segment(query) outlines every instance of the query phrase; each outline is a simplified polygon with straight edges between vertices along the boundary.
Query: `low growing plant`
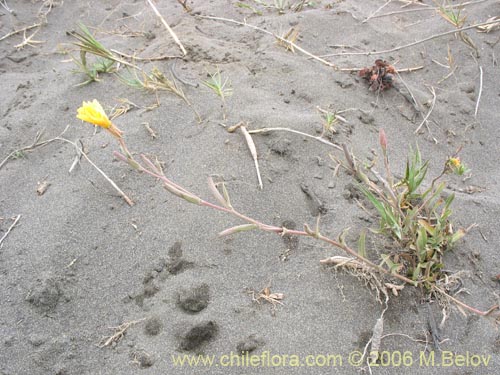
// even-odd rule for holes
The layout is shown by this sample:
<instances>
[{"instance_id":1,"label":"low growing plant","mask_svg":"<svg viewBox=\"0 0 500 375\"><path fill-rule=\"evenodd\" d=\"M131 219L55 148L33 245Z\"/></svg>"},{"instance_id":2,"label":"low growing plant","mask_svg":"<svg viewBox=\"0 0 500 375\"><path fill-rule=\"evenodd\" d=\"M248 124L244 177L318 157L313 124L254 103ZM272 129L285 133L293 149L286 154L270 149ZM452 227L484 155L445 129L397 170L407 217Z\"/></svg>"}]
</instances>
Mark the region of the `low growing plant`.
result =
<instances>
[{"instance_id":1,"label":"low growing plant","mask_svg":"<svg viewBox=\"0 0 500 375\"><path fill-rule=\"evenodd\" d=\"M216 72L212 74L208 72L209 79L202 82L202 83L216 94L220 98L222 102L223 112L223 117L225 121L227 115L226 102L226 98L232 96L233 92L229 78L223 79L220 71L218 67Z\"/></svg>"},{"instance_id":2,"label":"low growing plant","mask_svg":"<svg viewBox=\"0 0 500 375\"><path fill-rule=\"evenodd\" d=\"M442 253L465 234L465 230L454 232L449 221L452 198L441 198L444 184L435 185L437 180L447 173L465 173L465 168L456 156L448 158L442 174L433 180L430 187L420 192L427 169L428 163L422 161L418 152L408 162L405 177L394 184L390 171L387 154L387 142L383 131L380 138L387 176L384 180L372 165L368 168L384 186L379 186L370 180L357 164L355 159L344 145L346 161L343 165L360 180L360 187L379 212L381 217L380 231L388 233L405 246L404 250L398 254L385 254L381 263L371 260L366 253L365 244L365 232L362 233L358 242L358 251L354 250L345 242L345 230L335 239L322 235L319 216L313 229L306 223L302 231L266 224L241 213L233 206L224 182L216 182L209 175L208 184L216 203L205 200L165 176L163 170L142 153L138 161L128 149L122 134L109 119L98 102L92 102L85 102L78 112L78 118L97 126L103 127L117 139L122 152L115 151L114 155L120 160L127 162L133 168L162 182L166 190L190 203L224 212L233 216L245 223L220 231L219 236L223 236L256 229L277 234L281 236L290 235L309 237L326 243L343 251L347 256L336 256L320 261L326 264L336 264L352 270L385 295L387 301L389 289L395 294L406 285L425 286L432 292L446 297L461 307L482 316L486 316L498 309L497 304L486 311L476 309L448 294L437 282L441 275Z\"/></svg>"},{"instance_id":3,"label":"low growing plant","mask_svg":"<svg viewBox=\"0 0 500 375\"><path fill-rule=\"evenodd\" d=\"M95 38L85 25L80 23L80 31L74 31L70 33L78 41L73 44L80 48L80 58L79 60L72 56L72 59L79 68L78 72L82 72L87 75L88 79L79 85L84 85L94 81L98 81L98 77L99 73L114 73L121 82L132 88L144 90L155 93L159 91L166 91L178 96L192 109L197 118L198 123L202 122L201 117L188 99L181 87L173 77L169 78L156 67L153 67L149 73L142 68L123 59L99 42ZM87 61L87 54L96 55L97 59L91 66ZM119 66L125 66L127 70L128 74L123 74L118 71Z\"/></svg>"},{"instance_id":4,"label":"low growing plant","mask_svg":"<svg viewBox=\"0 0 500 375\"><path fill-rule=\"evenodd\" d=\"M429 289L433 287L436 281L442 278L443 254L465 235L468 230L462 229L454 230L450 218L452 214L451 205L454 199L454 193L446 196L442 193L447 183L438 181L445 175L450 174L463 175L467 170L456 155L448 158L440 175L433 179L429 186L424 188L424 182L428 171L429 161L423 161L418 147L407 160L404 177L395 181L390 168L387 150L387 141L385 132L381 129L380 140L385 171L385 178L376 170L374 164L368 166L364 169L380 183L374 183L359 166L354 157L344 148L347 163L343 165L359 179L358 187L380 216L379 227L375 232L387 234L396 241L398 249L389 254L382 254L382 263L386 264L391 271L408 277Z\"/></svg>"},{"instance_id":5,"label":"low growing plant","mask_svg":"<svg viewBox=\"0 0 500 375\"><path fill-rule=\"evenodd\" d=\"M441 16L447 21L457 28L461 28L464 24L466 20L466 16L463 16L462 13L463 8L460 6L457 7L452 5L449 0L447 0L440 4L435 1L435 2L438 7L438 11Z\"/></svg>"}]
</instances>

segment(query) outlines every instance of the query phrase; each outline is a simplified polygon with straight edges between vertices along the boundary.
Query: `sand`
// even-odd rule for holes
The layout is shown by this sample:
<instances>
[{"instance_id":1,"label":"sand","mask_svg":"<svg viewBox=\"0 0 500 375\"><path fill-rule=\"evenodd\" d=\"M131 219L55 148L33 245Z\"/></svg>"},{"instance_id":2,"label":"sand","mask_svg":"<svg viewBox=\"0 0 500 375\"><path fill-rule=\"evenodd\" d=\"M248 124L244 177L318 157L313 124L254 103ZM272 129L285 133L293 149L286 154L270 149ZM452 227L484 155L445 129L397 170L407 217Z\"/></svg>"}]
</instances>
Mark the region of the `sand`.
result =
<instances>
[{"instance_id":1,"label":"sand","mask_svg":"<svg viewBox=\"0 0 500 375\"><path fill-rule=\"evenodd\" d=\"M255 230L221 238L216 234L243 221L229 215L193 205L166 192L156 180L135 171L112 156L120 148L112 136L76 119L76 110L84 100L98 99L108 112L123 97L136 105L113 122L123 131L130 150L159 158L168 177L205 199L215 202L206 183L209 174L225 180L234 208L267 224L300 228L321 213L321 232L333 238L350 226L348 241L354 244L361 227L376 227L378 223L353 201L352 177L343 171L334 176L336 164L329 155L342 156L337 149L296 134L280 132L254 136L264 188L259 190L253 161L241 131L228 134L226 127L245 121L249 129L284 127L319 136L323 121L316 107L342 112L347 123L338 123L329 139L336 144L347 144L361 160L378 150L378 129L385 128L393 170L402 175L409 148L417 143L424 158L431 160L430 176L438 175L446 158L463 146L460 157L472 171L468 178L447 176L446 193L456 192L453 219L456 228L478 224L453 250L445 254L446 269L461 273L464 291L456 297L483 311L498 302L500 259L498 252L499 181L499 30L481 34L477 28L464 31L476 47L472 48L453 33L386 54L360 55L348 53L391 49L454 29L434 9L432 0L408 5L401 1L315 1L301 11L270 9L251 1L240 1L263 14L238 6L236 1L187 1L193 12L187 14L177 1L158 1L157 7L188 52L185 58L135 62L142 67L175 73L193 108L169 92L148 93L126 86L111 74L100 74L100 81L80 86L86 76L77 72L69 54L79 57L70 33L82 21L106 47L139 57L180 56L181 51L146 1L8 1L0 9L0 36L40 22L42 26L25 31L32 44L23 44L22 31L0 41L0 159L30 144L42 130L41 141L56 137L69 125L64 137L83 146L87 154L135 203L132 208L84 158L70 171L77 153L72 145L59 140L12 156L0 169L0 237L4 236L20 214L18 221L1 243L0 258L0 374L295 374L357 373L368 368L354 366L348 359L364 349L384 308L359 278L320 264L319 260L343 252L308 238L284 237ZM438 334L440 353L432 343L432 316L439 327L443 316L439 304L426 302L421 291L407 285L398 297L392 297L384 316L381 363L370 370L376 374L493 374L500 365L500 337L493 318L461 313L453 304ZM406 85L421 104L422 114L429 113L435 89L436 99L426 125L415 135L422 118L398 90L371 91L355 70L372 64L379 57L400 68L424 67L395 78L403 93ZM297 44L314 55L343 54L324 58L342 71L277 44L273 36L249 27L199 16L223 17L250 24L281 36L293 27L300 32ZM491 0L465 5L466 27L500 14L500 2ZM226 100L226 118L219 98L201 83L218 68L234 90ZM172 357L201 354L216 357L214 366L175 366ZM245 351L264 362L227 366L229 354ZM284 298L272 305L257 295L266 288ZM369 234L368 249L381 252L382 242ZM48 187L41 195L37 190L44 181ZM456 68L448 68L448 53ZM199 124L192 108L203 118ZM154 139L144 123L155 132Z\"/></svg>"}]
</instances>

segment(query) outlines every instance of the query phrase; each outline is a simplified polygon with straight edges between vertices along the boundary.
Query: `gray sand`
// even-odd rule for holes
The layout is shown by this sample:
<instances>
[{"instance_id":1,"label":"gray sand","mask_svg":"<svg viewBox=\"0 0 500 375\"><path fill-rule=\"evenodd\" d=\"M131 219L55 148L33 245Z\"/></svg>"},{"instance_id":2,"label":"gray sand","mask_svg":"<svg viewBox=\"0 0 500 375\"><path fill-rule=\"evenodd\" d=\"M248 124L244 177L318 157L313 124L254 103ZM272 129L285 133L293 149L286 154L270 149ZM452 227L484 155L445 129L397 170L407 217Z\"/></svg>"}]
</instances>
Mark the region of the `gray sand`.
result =
<instances>
[{"instance_id":1,"label":"gray sand","mask_svg":"<svg viewBox=\"0 0 500 375\"><path fill-rule=\"evenodd\" d=\"M15 49L23 39L22 32L0 41L0 159L32 142L38 132L44 130L43 140L55 137L69 125L65 138L82 141L89 157L135 201L130 208L101 175L84 160L69 174L76 152L71 145L57 141L8 161L0 170L0 238L18 214L22 217L3 242L0 252L0 374L281 374L354 374L359 370L348 363L349 354L363 349L383 308L363 282L350 275L321 265L319 260L342 252L307 238L286 238L254 230L220 239L216 233L242 222L232 216L192 205L166 192L158 182L115 160L112 154L119 147L110 135L74 118L83 100L98 99L108 111L123 97L143 108L156 104L156 95L127 87L110 75L100 75L101 81L78 87L85 77L71 72L75 67L63 50L78 55L67 32L76 29L78 20L89 26L104 46L143 57L180 54L179 49L145 1L68 1L54 1L46 23L32 39L44 42ZM355 73L337 71L298 52L285 51L271 36L244 26L194 17L207 14L246 22L282 34L294 25L300 32L298 44L316 55L389 49L453 29L435 10L416 11L363 20L383 5L385 1L316 1L299 13L288 10L283 14L250 1L240 1L262 11L262 16L236 6L237 1L188 1L194 12L190 15L174 0L156 4L189 53L175 63L175 73L186 82L199 83L218 67L230 79L234 92L227 100L227 119L223 120L220 100L204 86L181 86L204 121L198 124L192 110L176 96L162 91L158 95L160 106L149 111L134 108L116 120L132 152L152 154L164 163L166 176L212 202L206 180L209 175L223 176L235 208L261 221L272 225L314 223L318 210L322 209L321 232L335 238L344 228L352 227L347 240L355 242L360 228L377 226L349 195L350 176L343 172L334 177L335 164L328 155L341 156L335 148L287 132L255 136L264 188L260 191L251 157L241 132L229 133L221 126L247 121L249 128L286 127L318 136L322 125L316 106L333 111L356 108L343 114L348 124L338 124L333 143L347 143L362 160L378 147L378 128L386 130L393 169L402 174L409 146L417 142L424 157L431 160L430 176L438 174L446 157L462 146L461 157L473 171L470 179L448 176L447 192L455 191L454 220L456 228L479 224L445 258L447 270L462 271L465 292L457 296L470 305L485 310L498 301L499 283L491 278L500 273L498 218L500 214L499 174L499 30L481 34L475 29L467 31L480 55L453 34L380 56L348 55L327 58L342 69L369 66L380 57L402 68L425 66L401 76L427 112L432 98L429 88L434 86L437 97L427 128L414 135L422 117L412 120L414 108L393 88L376 95ZM441 352L435 352L435 366L424 363L433 349L429 329L430 313L420 291L407 286L399 297L390 300L384 323L385 335L380 348L395 360L372 369L373 374L495 374L500 363L500 336L492 319L462 313L454 306L439 333L444 354L464 355L464 363L441 361ZM219 358L242 349L265 359L262 366L173 367L172 356L205 354ZM37 22L43 1L5 1L14 14L0 7L0 36ZM500 2L491 0L465 6L466 26L500 14ZM298 356L304 365L308 354L318 359L316 367L268 367L266 355ZM251 292L265 289L284 294L283 305L253 302ZM122 323L136 321L119 341L103 349L98 345ZM393 0L377 14L424 8ZM139 64L170 72L171 60ZM445 66L449 48L457 66L453 75ZM483 85L477 119L474 114L480 87L480 65L483 71ZM320 366L326 355L338 355L336 366ZM442 320L441 310L435 302L431 307L437 326ZM51 183L42 196L35 191L42 180ZM473 366L478 355L489 357L488 365ZM382 244L369 235L368 248L375 250ZM148 123L158 136L153 140L142 123ZM485 188L471 194L464 192L469 186ZM406 363L396 364L406 351ZM303 193L306 184L313 197Z\"/></svg>"}]
</instances>

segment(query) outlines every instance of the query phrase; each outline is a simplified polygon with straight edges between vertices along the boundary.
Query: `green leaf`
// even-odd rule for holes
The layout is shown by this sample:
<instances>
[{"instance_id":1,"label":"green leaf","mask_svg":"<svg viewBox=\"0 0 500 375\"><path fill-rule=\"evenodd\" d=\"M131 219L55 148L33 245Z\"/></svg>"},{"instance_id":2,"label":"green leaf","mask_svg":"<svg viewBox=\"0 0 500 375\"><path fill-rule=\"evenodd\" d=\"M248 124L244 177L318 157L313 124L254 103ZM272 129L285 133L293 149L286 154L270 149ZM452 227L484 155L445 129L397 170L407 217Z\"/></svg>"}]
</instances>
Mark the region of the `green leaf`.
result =
<instances>
[{"instance_id":1,"label":"green leaf","mask_svg":"<svg viewBox=\"0 0 500 375\"><path fill-rule=\"evenodd\" d=\"M368 257L367 256L366 251L366 231L367 230L363 229L360 234L358 242L358 254L364 258Z\"/></svg>"},{"instance_id":2,"label":"green leaf","mask_svg":"<svg viewBox=\"0 0 500 375\"><path fill-rule=\"evenodd\" d=\"M450 245L452 245L459 240L465 236L466 232L465 230L461 228L462 229L457 230L451 237L450 241Z\"/></svg>"},{"instance_id":3,"label":"green leaf","mask_svg":"<svg viewBox=\"0 0 500 375\"><path fill-rule=\"evenodd\" d=\"M383 258L382 264L387 264L391 273L395 273L399 267L400 265L390 260L390 256L386 254L381 254L382 260Z\"/></svg>"},{"instance_id":4,"label":"green leaf","mask_svg":"<svg viewBox=\"0 0 500 375\"><path fill-rule=\"evenodd\" d=\"M358 187L372 204L376 208L379 213L381 217L381 227L383 228L387 226L397 238L398 240L402 240L402 229L397 219L394 215L392 211L392 207L380 201L375 197L373 193L363 186L358 184Z\"/></svg>"},{"instance_id":5,"label":"green leaf","mask_svg":"<svg viewBox=\"0 0 500 375\"><path fill-rule=\"evenodd\" d=\"M417 253L420 261L422 262L426 260L427 250L427 235L425 227L420 227L419 230L417 237L416 245L417 249Z\"/></svg>"},{"instance_id":6,"label":"green leaf","mask_svg":"<svg viewBox=\"0 0 500 375\"><path fill-rule=\"evenodd\" d=\"M351 228L345 228L339 235L337 239L339 243L343 245L344 246L346 246L346 242L345 238L347 234L350 229Z\"/></svg>"}]
</instances>

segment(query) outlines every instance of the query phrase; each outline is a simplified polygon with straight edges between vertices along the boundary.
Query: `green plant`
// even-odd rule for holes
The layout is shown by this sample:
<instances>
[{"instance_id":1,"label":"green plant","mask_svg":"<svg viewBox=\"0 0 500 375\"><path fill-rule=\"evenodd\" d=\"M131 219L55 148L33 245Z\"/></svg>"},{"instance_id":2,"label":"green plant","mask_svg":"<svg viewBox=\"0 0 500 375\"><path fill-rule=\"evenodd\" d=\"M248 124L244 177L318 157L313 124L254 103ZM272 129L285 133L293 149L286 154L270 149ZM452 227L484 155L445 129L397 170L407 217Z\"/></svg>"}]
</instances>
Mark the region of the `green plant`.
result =
<instances>
[{"instance_id":1,"label":"green plant","mask_svg":"<svg viewBox=\"0 0 500 375\"><path fill-rule=\"evenodd\" d=\"M140 67L124 60L108 49L98 41L95 38L85 25L80 23L79 26L81 31L74 31L69 33L78 40L74 44L80 48L80 61L72 56L73 60L80 69L79 72L85 73L89 78L79 85L83 85L98 80L98 73L115 73L116 77L123 83L133 88L142 89L153 92L162 91L168 91L180 97L193 111L197 117L198 123L202 122L201 117L190 102L181 87L173 77L169 78L162 73L158 68L153 67L150 74ZM91 54L98 57L97 61L89 66L86 55ZM125 66L129 74L122 74L118 72L118 65Z\"/></svg>"},{"instance_id":2,"label":"green plant","mask_svg":"<svg viewBox=\"0 0 500 375\"><path fill-rule=\"evenodd\" d=\"M266 8L272 8L277 10L280 14L284 14L286 10L287 7L289 7L288 0L274 0L272 5L261 0L254 0L254 2Z\"/></svg>"},{"instance_id":3,"label":"green plant","mask_svg":"<svg viewBox=\"0 0 500 375\"><path fill-rule=\"evenodd\" d=\"M21 150L18 150L14 152L11 157L12 159L16 159L25 158L26 156L25 152Z\"/></svg>"},{"instance_id":4,"label":"green plant","mask_svg":"<svg viewBox=\"0 0 500 375\"><path fill-rule=\"evenodd\" d=\"M379 227L375 232L389 234L398 244L398 249L388 254L382 254L382 263L387 265L391 270L421 283L429 289L443 276L440 271L443 267L442 255L466 234L466 229L454 230L450 218L452 214L451 205L454 198L453 193L446 197L443 193L446 183L437 181L446 174L453 173L460 175L466 172L466 168L456 156L447 158L441 174L435 178L427 188L423 188L423 184L428 171L429 161L423 161L418 147L407 160L404 177L397 181L393 180L387 153L387 140L385 134L381 129L380 140L384 160L385 178L376 170L374 164L366 167L367 172L372 174L380 183L376 184L358 166L353 156L345 149L348 169L355 174L360 181L358 185L359 189L376 210L380 218Z\"/></svg>"},{"instance_id":5,"label":"green plant","mask_svg":"<svg viewBox=\"0 0 500 375\"><path fill-rule=\"evenodd\" d=\"M229 78L223 79L218 67L216 72L212 74L208 73L210 79L202 81L203 85L204 85L214 92L218 96L219 96L222 102L223 110L223 117L225 120L227 116L226 109L226 98L233 94L233 90Z\"/></svg>"},{"instance_id":6,"label":"green plant","mask_svg":"<svg viewBox=\"0 0 500 375\"><path fill-rule=\"evenodd\" d=\"M259 10L251 6L251 5L240 2L235 3L236 8L237 7L251 10L253 13L261 16L263 13Z\"/></svg>"},{"instance_id":7,"label":"green plant","mask_svg":"<svg viewBox=\"0 0 500 375\"><path fill-rule=\"evenodd\" d=\"M435 0L435 2L438 7L439 11L438 11L441 16L447 21L457 28L461 28L465 22L467 16L462 16L462 6L453 6L449 0L445 0L447 1L440 4L437 4Z\"/></svg>"},{"instance_id":8,"label":"green plant","mask_svg":"<svg viewBox=\"0 0 500 375\"><path fill-rule=\"evenodd\" d=\"M316 240L321 241L341 250L350 256L335 256L321 260L321 264L336 264L350 270L376 289L378 298L382 292L386 298L386 304L389 297L388 291L392 291L396 295L406 285L421 286L430 284L431 292L447 298L463 308L482 316L488 316L493 312L498 310L499 306L495 305L488 310L483 311L470 306L450 295L446 291L446 283L440 283L429 281L429 277L437 275L435 271L440 265L428 266L429 252L428 246L436 242L438 246L442 246L442 241L434 239L429 242L426 224L418 231L415 250L419 250L418 254L419 268L424 267L429 270L427 281L421 277L409 278L403 271L401 262L390 254L382 254L383 263L378 264L368 258L365 247L366 237L366 232L362 230L358 243L358 251L352 249L345 241L346 229L335 239L323 235L320 230L320 216L316 221L316 225L312 229L307 223L302 230L289 229L285 227L266 224L237 211L233 206L224 182L215 182L212 177L208 178L209 189L217 203L212 203L202 198L166 177L162 168L144 155L140 154L140 161L136 159L128 149L120 131L112 133L118 141L123 154L119 152L114 152L115 157L127 163L133 168L144 175L148 175L162 182L168 192L193 204L226 213L235 217L244 222L220 232L219 236L224 236L256 229L277 234L281 236L290 235L309 237ZM97 103L85 103L78 111L78 117L92 124L104 127L110 131L113 125ZM352 171L361 181L367 183L370 189L373 188L365 174L356 166L355 160L344 144L343 148L346 158L346 167ZM449 209L452 199L447 197L441 214L438 218L438 222L448 225ZM459 161L457 157L449 158L445 166L445 171L450 169L458 171ZM384 152L385 164L388 169L388 161L386 152L387 144L384 133L380 138ZM383 275L404 282L398 285L384 280ZM430 223L434 227L430 231L431 236L435 237L432 232L440 229L436 224ZM383 195L379 199L389 200L394 198ZM452 230L448 228L443 234L447 237ZM442 203L435 202L431 207L435 208ZM100 109L97 114L92 108ZM434 254L440 257L438 249Z\"/></svg>"},{"instance_id":9,"label":"green plant","mask_svg":"<svg viewBox=\"0 0 500 375\"><path fill-rule=\"evenodd\" d=\"M94 63L89 66L86 59L85 53L80 53L80 60L76 59L74 56L70 56L79 69L72 72L77 73L83 73L87 75L88 79L85 81L77 85L78 86L86 85L86 84L99 81L98 77L100 73L113 73L115 70L114 66L115 62L111 60L105 59L97 59Z\"/></svg>"},{"instance_id":10,"label":"green plant","mask_svg":"<svg viewBox=\"0 0 500 375\"><path fill-rule=\"evenodd\" d=\"M326 136L334 134L338 133L337 132L335 128L335 124L337 124L339 120L338 119L336 115L336 113L328 112L330 111L326 111L321 114L323 119L323 130L321 136Z\"/></svg>"},{"instance_id":11,"label":"green plant","mask_svg":"<svg viewBox=\"0 0 500 375\"><path fill-rule=\"evenodd\" d=\"M77 72L81 72L87 75L88 79L80 84L81 86L98 80L99 73L111 73L116 71L115 63L117 63L131 67L136 68L136 66L125 61L106 48L98 41L95 38L89 30L84 24L80 23L79 24L80 31L73 31L69 33L78 41L74 43L80 50L79 59L71 56L72 59L79 69ZM87 54L92 54L99 58L91 64L87 61Z\"/></svg>"},{"instance_id":12,"label":"green plant","mask_svg":"<svg viewBox=\"0 0 500 375\"><path fill-rule=\"evenodd\" d=\"M174 77L169 78L162 73L157 67L153 67L149 74L142 70L138 70L140 74L137 74L137 70L130 72L127 76L122 74L116 73L117 77L125 84L133 88L154 92L161 91L168 91L178 96L191 108L197 117L199 123L202 121L201 117L197 111L194 108L182 89L180 85L178 85Z\"/></svg>"},{"instance_id":13,"label":"green plant","mask_svg":"<svg viewBox=\"0 0 500 375\"><path fill-rule=\"evenodd\" d=\"M274 7L279 11L277 12L281 13L281 14L285 12L285 10L288 5L288 0L274 0Z\"/></svg>"}]
</instances>

